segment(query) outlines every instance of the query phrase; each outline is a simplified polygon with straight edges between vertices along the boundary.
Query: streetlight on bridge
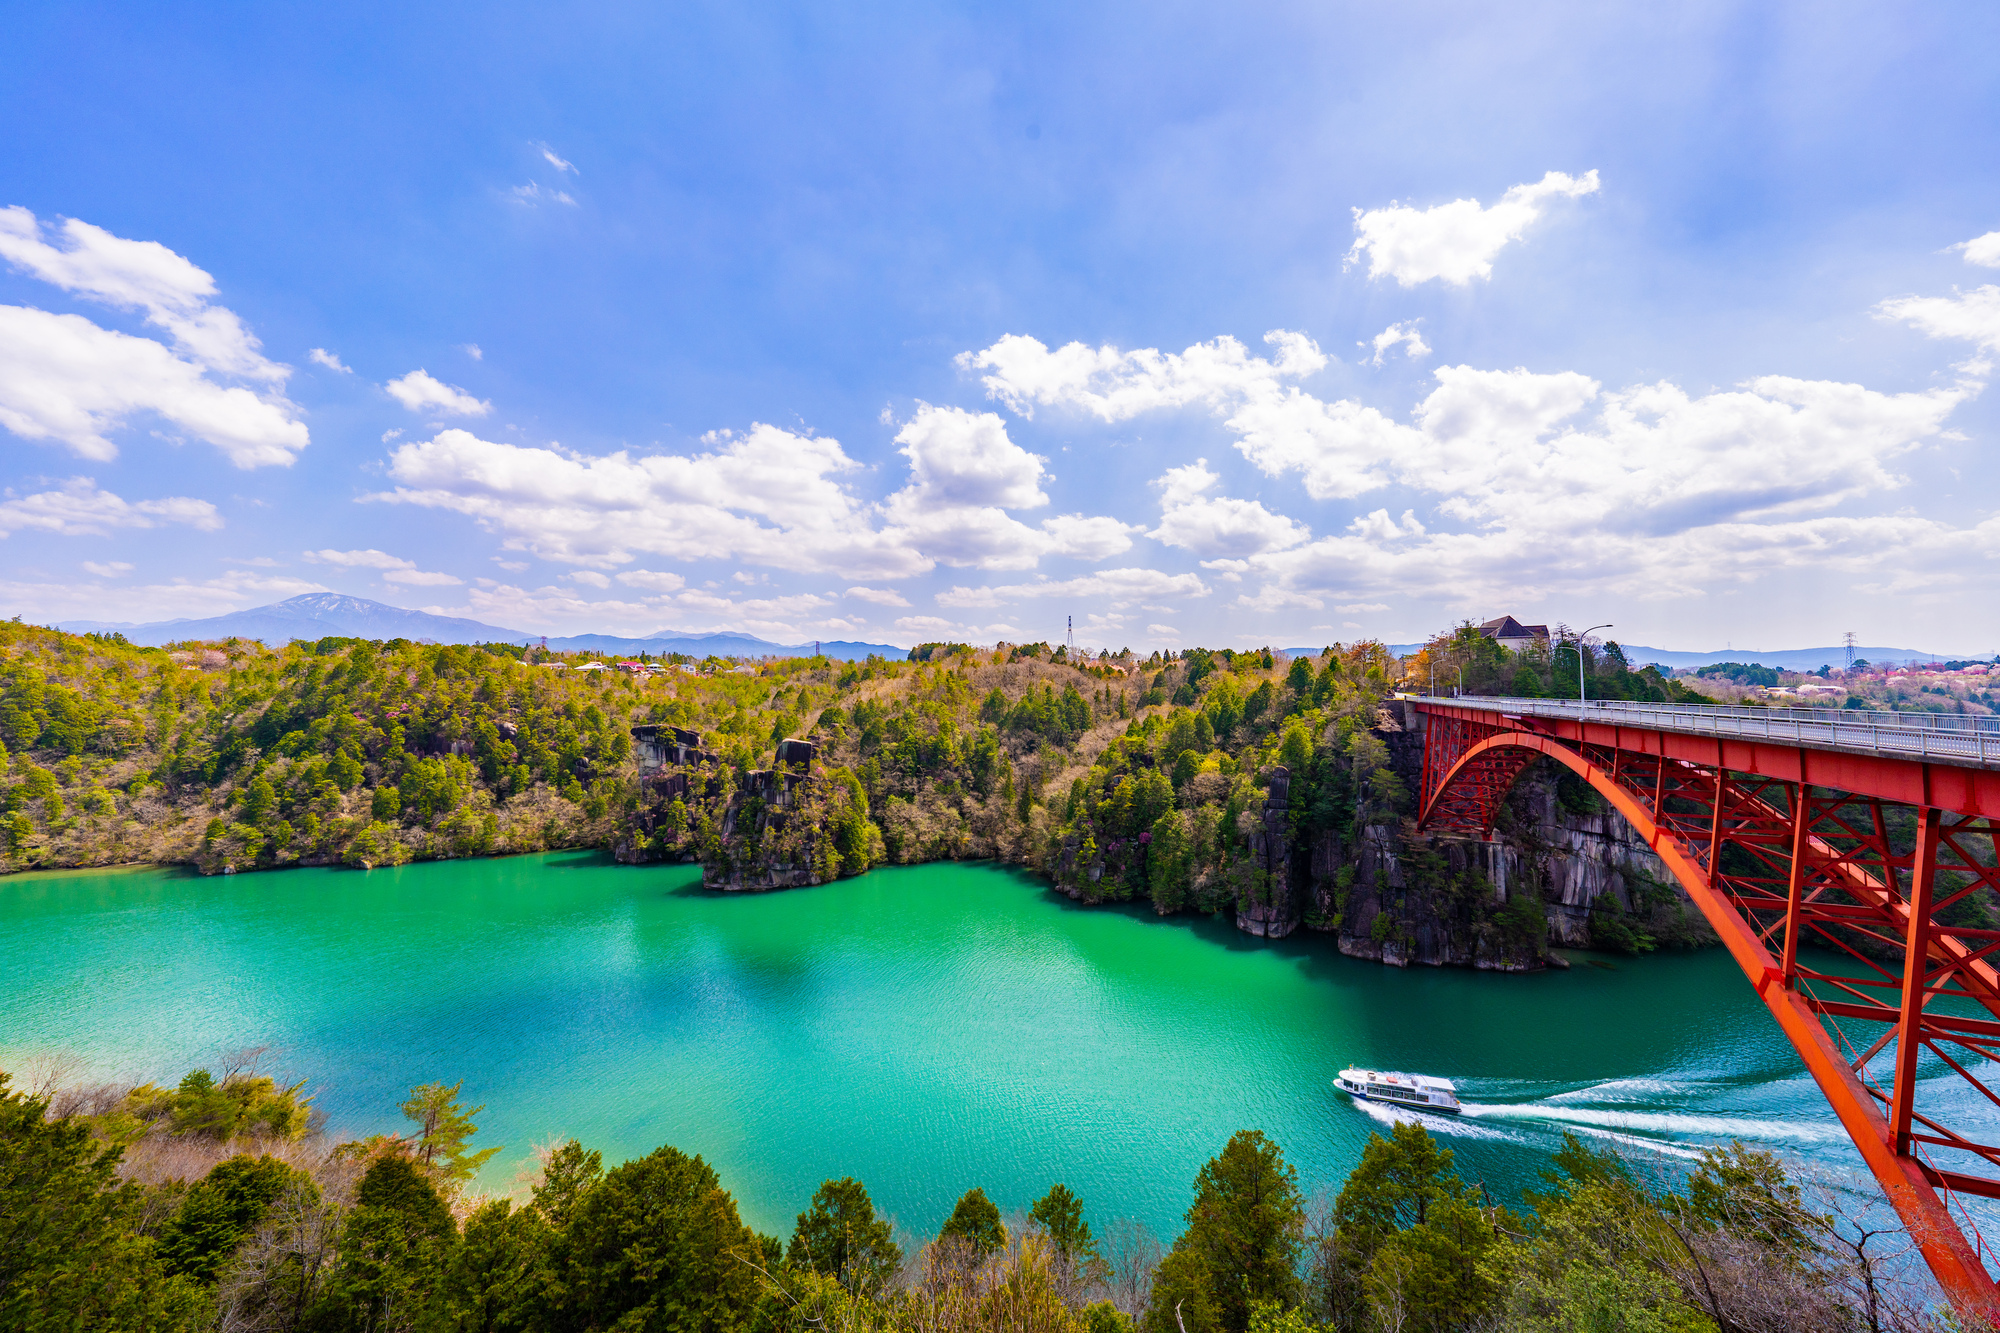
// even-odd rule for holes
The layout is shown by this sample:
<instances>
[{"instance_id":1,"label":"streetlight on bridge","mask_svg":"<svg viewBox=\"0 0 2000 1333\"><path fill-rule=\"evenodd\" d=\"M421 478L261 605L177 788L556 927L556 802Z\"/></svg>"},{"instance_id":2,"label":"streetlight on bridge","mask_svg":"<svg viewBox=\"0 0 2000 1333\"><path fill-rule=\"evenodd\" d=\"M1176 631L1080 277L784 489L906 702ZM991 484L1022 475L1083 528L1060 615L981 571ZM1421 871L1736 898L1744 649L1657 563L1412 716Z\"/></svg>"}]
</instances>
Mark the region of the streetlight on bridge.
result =
<instances>
[{"instance_id":1,"label":"streetlight on bridge","mask_svg":"<svg viewBox=\"0 0 2000 1333\"><path fill-rule=\"evenodd\" d=\"M1582 649L1585 637L1597 629L1615 627L1611 622L1591 627L1577 634L1573 645L1578 656L1580 717L1587 708L1587 679Z\"/></svg>"}]
</instances>

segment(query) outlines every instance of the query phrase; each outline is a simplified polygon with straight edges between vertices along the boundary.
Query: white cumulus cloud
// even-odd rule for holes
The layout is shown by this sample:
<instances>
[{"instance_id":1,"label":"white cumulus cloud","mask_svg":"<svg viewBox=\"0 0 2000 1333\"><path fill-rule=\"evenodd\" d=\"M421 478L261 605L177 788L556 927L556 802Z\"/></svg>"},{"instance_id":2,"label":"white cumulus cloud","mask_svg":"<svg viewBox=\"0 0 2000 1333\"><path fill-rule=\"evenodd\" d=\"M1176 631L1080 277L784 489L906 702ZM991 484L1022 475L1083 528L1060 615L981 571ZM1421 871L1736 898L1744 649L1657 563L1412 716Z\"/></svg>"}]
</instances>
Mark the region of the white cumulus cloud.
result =
<instances>
[{"instance_id":1,"label":"white cumulus cloud","mask_svg":"<svg viewBox=\"0 0 2000 1333\"><path fill-rule=\"evenodd\" d=\"M343 374L351 374L353 370L342 362L338 355L322 348L311 348L308 353L308 359L315 363Z\"/></svg>"},{"instance_id":2,"label":"white cumulus cloud","mask_svg":"<svg viewBox=\"0 0 2000 1333\"><path fill-rule=\"evenodd\" d=\"M209 580L186 579L108 586L99 582L38 583L21 580L0 582L0 602L32 621L47 624L79 619L149 623L171 618L204 618L305 593L328 591L321 585L306 581L234 570Z\"/></svg>"},{"instance_id":3,"label":"white cumulus cloud","mask_svg":"<svg viewBox=\"0 0 2000 1333\"><path fill-rule=\"evenodd\" d=\"M1370 277L1392 277L1405 288L1435 279L1462 286L1477 278L1490 278L1494 257L1509 243L1520 239L1548 200L1584 196L1599 190L1598 171L1592 170L1578 177L1551 170L1539 182L1512 186L1492 208L1483 207L1474 199L1461 199L1422 210L1398 203L1372 210L1355 209L1355 241L1346 258L1350 264L1367 255Z\"/></svg>"},{"instance_id":4,"label":"white cumulus cloud","mask_svg":"<svg viewBox=\"0 0 2000 1333\"><path fill-rule=\"evenodd\" d=\"M1903 297L1882 302L1877 308L1880 316L1908 324L1932 338L1969 341L1989 352L2000 352L2000 286L1988 284L1950 297Z\"/></svg>"},{"instance_id":5,"label":"white cumulus cloud","mask_svg":"<svg viewBox=\"0 0 2000 1333\"><path fill-rule=\"evenodd\" d=\"M446 429L431 440L405 443L391 453L388 470L396 488L371 499L459 512L504 537L508 546L563 563L604 569L629 564L643 554L677 560L730 559L803 572L832 571L863 577L901 577L926 572L935 563L910 545L905 535L875 528L868 510L839 479L859 469L835 441L758 424L740 435L717 436L718 449L695 455L613 453L601 456L488 441L462 430Z\"/></svg>"},{"instance_id":6,"label":"white cumulus cloud","mask_svg":"<svg viewBox=\"0 0 2000 1333\"><path fill-rule=\"evenodd\" d=\"M0 538L25 530L56 536L102 536L114 529L142 529L180 523L204 531L218 530L224 525L213 503L184 496L129 502L114 493L99 489L93 480L77 476L55 490L19 496L9 489L0 500Z\"/></svg>"},{"instance_id":7,"label":"white cumulus cloud","mask_svg":"<svg viewBox=\"0 0 2000 1333\"><path fill-rule=\"evenodd\" d=\"M1206 494L1221 480L1202 458L1193 464L1171 469L1153 483L1162 491L1162 514L1159 526L1147 534L1165 544L1187 550L1207 560L1236 560L1252 555L1293 546L1308 539L1310 530L1286 516L1268 511L1261 503Z\"/></svg>"},{"instance_id":8,"label":"white cumulus cloud","mask_svg":"<svg viewBox=\"0 0 2000 1333\"><path fill-rule=\"evenodd\" d=\"M922 403L895 438L910 463L910 483L889 497L883 509L895 531L932 560L950 565L997 569L1030 568L1049 555L1099 560L1129 549L1131 528L1115 519L1080 515L1058 516L1031 527L1006 511L1045 507L1050 499L1040 487L1047 476L1043 460L1012 442L999 415Z\"/></svg>"},{"instance_id":9,"label":"white cumulus cloud","mask_svg":"<svg viewBox=\"0 0 2000 1333\"><path fill-rule=\"evenodd\" d=\"M877 589L864 586L855 586L847 589L845 595L851 598L877 605L900 608L906 608L911 605L903 595L893 590Z\"/></svg>"},{"instance_id":10,"label":"white cumulus cloud","mask_svg":"<svg viewBox=\"0 0 2000 1333\"><path fill-rule=\"evenodd\" d=\"M626 585L664 593L677 591L687 586L684 576L671 572L642 570L626 570L617 575L617 581ZM527 568L525 563L502 562L502 567L518 570Z\"/></svg>"},{"instance_id":11,"label":"white cumulus cloud","mask_svg":"<svg viewBox=\"0 0 2000 1333\"><path fill-rule=\"evenodd\" d=\"M1341 532L1313 540L1288 517L1210 499L1217 481L1203 462L1161 477L1162 523L1153 536L1204 553L1203 567L1232 582L1260 573L1265 585L1242 603L1266 611L1335 597L1346 605L1413 588L1463 606L1562 589L1599 588L1651 597L1689 595L1762 577L1772 569L1827 565L1879 581L1905 557L1929 577L1983 554L2000 521L1965 530L1911 518L1852 517L1834 512L1849 503L1878 501L1906 483L1897 460L1925 441L1947 441L1946 419L1979 383L1895 395L1849 384L1768 375L1700 396L1666 382L1608 390L1586 374L1448 366L1434 372L1435 387L1404 419L1352 400L1325 401L1288 382L1314 358L1286 334L1272 338L1289 351L1267 360L1202 343L1185 354L1071 347L1055 353L1014 335L960 362L986 372L988 393L1021 409L1056 405L1105 420L1196 407L1220 417L1244 457L1272 478L1293 478L1316 501L1352 501L1396 486L1422 503L1361 509ZM1942 336L1993 337L1984 307L1965 299L1940 305L1890 305L1884 312ZM1883 557L1871 568L1860 554L1874 543Z\"/></svg>"},{"instance_id":12,"label":"white cumulus cloud","mask_svg":"<svg viewBox=\"0 0 2000 1333\"><path fill-rule=\"evenodd\" d=\"M72 217L61 222L59 246L43 239L41 223L29 209L17 206L0 210L0 256L17 268L65 290L118 308L144 311L148 322L166 330L174 339L177 350L208 369L235 376L282 384L290 368L270 362L261 354L260 345L235 313L210 302L217 289L212 276L159 242L128 240Z\"/></svg>"},{"instance_id":13,"label":"white cumulus cloud","mask_svg":"<svg viewBox=\"0 0 2000 1333\"><path fill-rule=\"evenodd\" d=\"M1006 335L984 351L962 353L954 360L963 371L984 370L982 381L989 395L1023 416L1032 416L1035 405L1068 406L1113 423L1147 412L1195 404L1215 404L1269 389L1280 380L1305 376L1325 368L1328 361L1315 342L1302 333L1275 329L1263 338L1278 353L1274 359L1254 357L1239 340L1225 335L1177 354L1148 349L1125 353L1107 345L1092 349L1077 341L1053 351L1032 336Z\"/></svg>"},{"instance_id":14,"label":"white cumulus cloud","mask_svg":"<svg viewBox=\"0 0 2000 1333\"><path fill-rule=\"evenodd\" d=\"M434 411L450 415L485 416L490 412L491 404L478 399L458 388L441 382L420 368L385 384L385 389L408 409L414 412Z\"/></svg>"},{"instance_id":15,"label":"white cumulus cloud","mask_svg":"<svg viewBox=\"0 0 2000 1333\"><path fill-rule=\"evenodd\" d=\"M1951 247L1959 251L1967 262L1986 267L2000 267L2000 229Z\"/></svg>"},{"instance_id":16,"label":"white cumulus cloud","mask_svg":"<svg viewBox=\"0 0 2000 1333\"><path fill-rule=\"evenodd\" d=\"M1424 341L1417 326L1421 323L1421 319L1414 319L1405 324L1399 323L1390 325L1372 340L1373 354L1368 363L1378 367L1384 364L1385 355L1396 346L1403 345L1409 359L1417 359L1429 355L1432 350Z\"/></svg>"},{"instance_id":17,"label":"white cumulus cloud","mask_svg":"<svg viewBox=\"0 0 2000 1333\"><path fill-rule=\"evenodd\" d=\"M0 258L25 273L89 300L144 314L147 322L169 333L174 346L102 327L80 315L52 313L31 307L0 306L0 424L23 438L58 441L83 457L104 461L118 453L108 434L134 417L149 412L219 448L238 468L289 464L310 441L298 408L278 391L291 369L263 358L258 341L234 313L209 301L216 289L211 276L162 244L124 239L77 219L64 220L51 243L33 212L19 206L0 209ZM256 387L220 382L214 377L250 381Z\"/></svg>"}]
</instances>

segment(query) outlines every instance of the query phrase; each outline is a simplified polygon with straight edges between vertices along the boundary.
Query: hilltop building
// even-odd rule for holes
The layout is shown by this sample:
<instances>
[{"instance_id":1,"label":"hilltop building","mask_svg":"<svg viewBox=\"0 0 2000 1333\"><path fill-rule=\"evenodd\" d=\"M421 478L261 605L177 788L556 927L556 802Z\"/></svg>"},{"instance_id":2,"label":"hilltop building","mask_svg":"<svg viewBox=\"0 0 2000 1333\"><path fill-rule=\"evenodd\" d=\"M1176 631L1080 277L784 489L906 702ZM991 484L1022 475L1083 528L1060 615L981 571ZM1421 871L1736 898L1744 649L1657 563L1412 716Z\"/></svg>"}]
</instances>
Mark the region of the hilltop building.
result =
<instances>
[{"instance_id":1,"label":"hilltop building","mask_svg":"<svg viewBox=\"0 0 2000 1333\"><path fill-rule=\"evenodd\" d=\"M1546 644L1550 638L1548 626L1544 624L1525 625L1509 615L1479 625L1479 631L1482 636L1494 640L1511 652L1519 652L1537 642Z\"/></svg>"}]
</instances>

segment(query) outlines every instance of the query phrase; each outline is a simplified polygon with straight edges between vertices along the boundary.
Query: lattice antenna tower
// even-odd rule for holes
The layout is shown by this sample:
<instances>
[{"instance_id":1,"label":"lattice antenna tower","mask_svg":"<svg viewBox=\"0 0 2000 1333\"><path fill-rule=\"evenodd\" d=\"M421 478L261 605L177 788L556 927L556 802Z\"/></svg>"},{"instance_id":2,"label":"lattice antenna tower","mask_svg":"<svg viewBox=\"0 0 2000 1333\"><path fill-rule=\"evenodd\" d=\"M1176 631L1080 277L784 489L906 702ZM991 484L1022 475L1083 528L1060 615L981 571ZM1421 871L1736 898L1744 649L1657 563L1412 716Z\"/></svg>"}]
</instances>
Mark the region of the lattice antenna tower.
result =
<instances>
[{"instance_id":1,"label":"lattice antenna tower","mask_svg":"<svg viewBox=\"0 0 2000 1333\"><path fill-rule=\"evenodd\" d=\"M1844 633L1843 642L1845 653L1845 668L1851 672L1855 660L1856 634L1851 630Z\"/></svg>"},{"instance_id":2,"label":"lattice antenna tower","mask_svg":"<svg viewBox=\"0 0 2000 1333\"><path fill-rule=\"evenodd\" d=\"M1075 654L1074 649L1073 616L1066 616L1066 656L1073 658Z\"/></svg>"}]
</instances>

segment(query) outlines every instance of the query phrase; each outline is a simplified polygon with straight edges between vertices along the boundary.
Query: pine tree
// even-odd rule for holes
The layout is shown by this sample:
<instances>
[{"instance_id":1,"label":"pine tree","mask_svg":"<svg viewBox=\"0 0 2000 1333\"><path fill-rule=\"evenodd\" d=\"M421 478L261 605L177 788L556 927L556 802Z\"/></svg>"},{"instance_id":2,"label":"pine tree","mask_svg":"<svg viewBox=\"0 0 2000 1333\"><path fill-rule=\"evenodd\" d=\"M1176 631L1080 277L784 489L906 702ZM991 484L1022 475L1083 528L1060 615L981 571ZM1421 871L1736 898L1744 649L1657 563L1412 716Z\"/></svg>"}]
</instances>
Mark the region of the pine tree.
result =
<instances>
[{"instance_id":1,"label":"pine tree","mask_svg":"<svg viewBox=\"0 0 2000 1333\"><path fill-rule=\"evenodd\" d=\"M448 1087L439 1082L413 1087L410 1098L401 1105L402 1113L418 1125L417 1161L446 1181L459 1186L471 1180L481 1166L501 1150L501 1145L471 1153L464 1144L477 1130L474 1119L485 1107L463 1107L458 1100L463 1082Z\"/></svg>"}]
</instances>

